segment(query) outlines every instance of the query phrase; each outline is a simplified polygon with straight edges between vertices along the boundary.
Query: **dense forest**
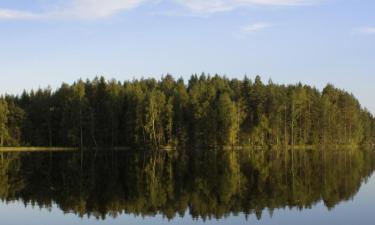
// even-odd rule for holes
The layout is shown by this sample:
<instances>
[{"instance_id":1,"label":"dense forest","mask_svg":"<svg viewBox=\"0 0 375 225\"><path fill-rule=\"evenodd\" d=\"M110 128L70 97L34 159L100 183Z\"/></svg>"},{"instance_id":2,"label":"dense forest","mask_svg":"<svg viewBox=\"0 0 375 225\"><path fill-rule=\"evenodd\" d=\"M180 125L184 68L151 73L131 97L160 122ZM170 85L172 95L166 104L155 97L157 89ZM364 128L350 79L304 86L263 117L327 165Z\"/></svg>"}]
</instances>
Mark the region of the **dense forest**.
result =
<instances>
[{"instance_id":1,"label":"dense forest","mask_svg":"<svg viewBox=\"0 0 375 225\"><path fill-rule=\"evenodd\" d=\"M192 75L188 82L168 75L160 79L144 79L121 82L100 77L88 81L79 80L71 85L63 83L56 91L50 88L26 91L19 95L6 95L0 98L0 146L43 146L104 147L149 146L161 147L168 146L184 146L188 145L213 147L224 146L248 146L265 147L331 145L340 146L354 146L362 144L374 145L375 135L375 121L373 115L362 107L353 95L329 84L322 90L299 83L295 85L280 85L272 82L264 83L258 75L254 80L246 77L242 80L202 74L203 75Z\"/></svg>"}]
</instances>

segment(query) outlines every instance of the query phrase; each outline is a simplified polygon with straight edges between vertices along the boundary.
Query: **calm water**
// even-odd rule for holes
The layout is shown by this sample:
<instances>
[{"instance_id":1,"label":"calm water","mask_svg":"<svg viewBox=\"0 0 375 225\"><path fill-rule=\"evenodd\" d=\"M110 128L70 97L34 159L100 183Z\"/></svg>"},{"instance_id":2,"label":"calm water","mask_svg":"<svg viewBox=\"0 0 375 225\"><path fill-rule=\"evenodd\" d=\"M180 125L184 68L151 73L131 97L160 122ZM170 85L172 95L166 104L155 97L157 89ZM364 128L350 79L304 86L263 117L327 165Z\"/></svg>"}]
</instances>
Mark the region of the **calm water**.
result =
<instances>
[{"instance_id":1,"label":"calm water","mask_svg":"<svg viewBox=\"0 0 375 225\"><path fill-rule=\"evenodd\" d=\"M29 224L34 225L55 224L158 224L250 224L300 225L317 224L352 224L373 225L375 221L375 176L372 176L375 166L375 153L371 151L332 151L328 152L316 151L294 151L286 154L272 151L255 151L239 152L198 150L175 153L129 152L85 152L82 158L81 153L4 153L0 163L0 224Z\"/></svg>"}]
</instances>

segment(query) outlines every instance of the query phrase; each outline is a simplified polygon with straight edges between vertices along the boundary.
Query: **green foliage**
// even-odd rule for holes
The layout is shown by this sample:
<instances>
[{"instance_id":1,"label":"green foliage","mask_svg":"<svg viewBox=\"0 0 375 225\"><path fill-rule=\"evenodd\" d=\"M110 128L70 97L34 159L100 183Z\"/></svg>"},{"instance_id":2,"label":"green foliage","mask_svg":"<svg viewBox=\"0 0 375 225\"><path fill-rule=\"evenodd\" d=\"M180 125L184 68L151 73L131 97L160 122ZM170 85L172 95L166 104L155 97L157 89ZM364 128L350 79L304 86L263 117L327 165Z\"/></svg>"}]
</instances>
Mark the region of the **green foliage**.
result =
<instances>
[{"instance_id":1,"label":"green foliage","mask_svg":"<svg viewBox=\"0 0 375 225\"><path fill-rule=\"evenodd\" d=\"M3 146L6 138L8 137L8 131L6 125L7 127L8 119L8 113L9 115L8 105L6 101L4 100L0 100L0 146Z\"/></svg>"},{"instance_id":2,"label":"green foliage","mask_svg":"<svg viewBox=\"0 0 375 225\"><path fill-rule=\"evenodd\" d=\"M114 80L107 81L102 77L85 81L79 80L71 85L65 84L53 92L50 88L24 93L20 96L7 96L0 99L0 132L3 145L12 146L21 145L44 146L135 146L151 145L156 147L167 146L233 146L237 145L267 147L319 145L354 146L361 144L375 145L374 116L361 107L357 99L352 95L329 84L321 91L315 88L301 84L284 86L275 84L270 80L266 85L258 75L254 82L246 77L242 80L230 79L216 75L212 76L203 74L192 76L186 85L182 79L176 80L169 74L159 81L152 79L145 79L122 82Z\"/></svg>"},{"instance_id":3,"label":"green foliage","mask_svg":"<svg viewBox=\"0 0 375 225\"><path fill-rule=\"evenodd\" d=\"M164 131L162 121L161 119L163 114L164 109L168 109L168 107L165 107L166 102L165 95L161 91L157 90L153 90L146 95L145 106L145 116L144 120L145 122L144 129L149 142L153 142L155 146L159 146L163 140ZM164 114L164 115L168 116L168 114Z\"/></svg>"},{"instance_id":4,"label":"green foliage","mask_svg":"<svg viewBox=\"0 0 375 225\"><path fill-rule=\"evenodd\" d=\"M216 109L217 109L217 117L218 131L220 131L219 136L222 141L221 145L222 144L228 144L232 145L236 144L238 134L239 130L238 123L236 122L237 118L237 111L235 103L231 100L230 96L226 93L220 95L218 101Z\"/></svg>"}]
</instances>

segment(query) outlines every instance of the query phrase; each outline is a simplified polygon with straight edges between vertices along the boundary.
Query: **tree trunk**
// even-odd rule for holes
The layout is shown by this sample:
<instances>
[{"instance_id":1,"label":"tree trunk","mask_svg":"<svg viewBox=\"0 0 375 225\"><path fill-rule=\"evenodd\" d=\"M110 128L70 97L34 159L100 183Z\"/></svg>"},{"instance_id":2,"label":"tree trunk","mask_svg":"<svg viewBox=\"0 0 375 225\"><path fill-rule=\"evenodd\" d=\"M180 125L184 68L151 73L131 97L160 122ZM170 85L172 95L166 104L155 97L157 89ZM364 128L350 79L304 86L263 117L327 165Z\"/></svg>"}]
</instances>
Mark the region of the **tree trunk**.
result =
<instances>
[{"instance_id":1,"label":"tree trunk","mask_svg":"<svg viewBox=\"0 0 375 225\"><path fill-rule=\"evenodd\" d=\"M291 121L291 144L293 149L294 145L294 108L295 106L293 102L292 107L292 113L290 114L292 114L291 118L292 116Z\"/></svg>"},{"instance_id":2,"label":"tree trunk","mask_svg":"<svg viewBox=\"0 0 375 225\"><path fill-rule=\"evenodd\" d=\"M52 147L52 131L50 121L49 121L48 125L49 139L49 146Z\"/></svg>"},{"instance_id":3,"label":"tree trunk","mask_svg":"<svg viewBox=\"0 0 375 225\"><path fill-rule=\"evenodd\" d=\"M81 170L83 167L83 156L84 158L83 151L83 135L82 120L82 111L80 107L80 140L81 156Z\"/></svg>"},{"instance_id":4,"label":"tree trunk","mask_svg":"<svg viewBox=\"0 0 375 225\"><path fill-rule=\"evenodd\" d=\"M83 147L83 135L82 120L82 110L80 107L80 144L81 150Z\"/></svg>"},{"instance_id":5,"label":"tree trunk","mask_svg":"<svg viewBox=\"0 0 375 225\"><path fill-rule=\"evenodd\" d=\"M285 111L284 116L284 145L286 146L288 145L287 140L287 107L285 104L284 107Z\"/></svg>"},{"instance_id":6,"label":"tree trunk","mask_svg":"<svg viewBox=\"0 0 375 225\"><path fill-rule=\"evenodd\" d=\"M4 141L3 132L1 133L0 142L0 147L3 147ZM1 158L2 166L4 163L4 155L2 154L4 154L1 150Z\"/></svg>"}]
</instances>

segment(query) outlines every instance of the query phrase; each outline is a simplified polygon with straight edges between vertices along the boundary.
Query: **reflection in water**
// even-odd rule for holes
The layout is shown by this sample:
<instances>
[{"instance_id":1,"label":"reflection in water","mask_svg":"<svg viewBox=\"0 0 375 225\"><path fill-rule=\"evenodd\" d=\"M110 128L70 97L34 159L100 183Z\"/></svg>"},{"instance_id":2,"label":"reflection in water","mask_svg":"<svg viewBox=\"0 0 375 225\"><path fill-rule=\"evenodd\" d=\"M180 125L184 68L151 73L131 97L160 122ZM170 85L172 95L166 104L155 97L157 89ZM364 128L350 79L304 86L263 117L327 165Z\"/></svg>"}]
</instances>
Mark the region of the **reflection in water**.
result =
<instances>
[{"instance_id":1,"label":"reflection in water","mask_svg":"<svg viewBox=\"0 0 375 225\"><path fill-rule=\"evenodd\" d=\"M300 209L310 208L322 199L328 208L332 208L341 202L352 198L357 193L362 182L371 175L375 167L375 153L371 151L290 151L286 153L274 151L244 151L238 152L226 151L196 151L164 152L121 152L117 151L101 152L86 152L82 161L80 153L3 153L0 165L0 198L6 202L17 200L49 209L56 203L61 210L82 216L92 216L103 219L109 216L115 217L123 213L136 215L149 216L161 214L169 219L188 213L194 218L221 218L240 213L247 215L255 214L259 219L265 210L272 214L274 209L289 207Z\"/></svg>"}]
</instances>

